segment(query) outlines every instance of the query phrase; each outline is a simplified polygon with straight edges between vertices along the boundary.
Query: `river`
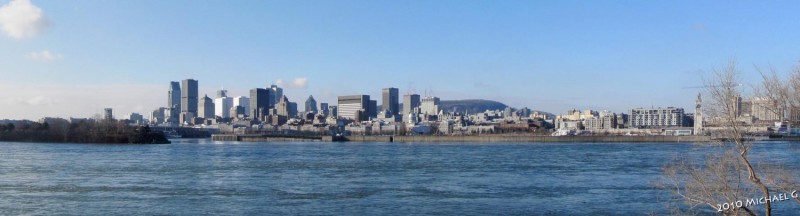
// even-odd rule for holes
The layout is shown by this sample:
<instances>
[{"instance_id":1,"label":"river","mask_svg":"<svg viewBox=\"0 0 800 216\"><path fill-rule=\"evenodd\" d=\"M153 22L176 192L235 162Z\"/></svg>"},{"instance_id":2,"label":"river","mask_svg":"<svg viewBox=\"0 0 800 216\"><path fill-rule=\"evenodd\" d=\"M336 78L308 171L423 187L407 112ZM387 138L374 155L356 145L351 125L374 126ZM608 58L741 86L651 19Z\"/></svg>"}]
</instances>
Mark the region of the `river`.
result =
<instances>
[{"instance_id":1,"label":"river","mask_svg":"<svg viewBox=\"0 0 800 216\"><path fill-rule=\"evenodd\" d=\"M26 143L0 142L0 215L38 214L97 215L135 214L140 215L384 215L391 214L422 215L622 215L669 214L669 204L681 204L668 201L668 192L655 188L652 183L661 177L661 167L677 155L699 157L710 150L708 146L680 143L494 143L490 144L456 143L258 143L216 142L200 139L179 139L168 145L119 145ZM774 142L755 144L752 158L783 163L800 174L800 143ZM776 214L785 215L800 212L800 205L793 201L775 202Z\"/></svg>"}]
</instances>

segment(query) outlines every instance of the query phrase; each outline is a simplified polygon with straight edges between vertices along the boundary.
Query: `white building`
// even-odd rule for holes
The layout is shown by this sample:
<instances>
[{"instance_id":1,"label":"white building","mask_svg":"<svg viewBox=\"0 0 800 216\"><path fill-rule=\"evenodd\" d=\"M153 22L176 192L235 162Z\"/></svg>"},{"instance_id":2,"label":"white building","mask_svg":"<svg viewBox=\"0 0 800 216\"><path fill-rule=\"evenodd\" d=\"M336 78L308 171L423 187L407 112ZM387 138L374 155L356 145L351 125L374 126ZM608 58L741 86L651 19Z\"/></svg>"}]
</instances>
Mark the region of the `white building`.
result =
<instances>
[{"instance_id":1,"label":"white building","mask_svg":"<svg viewBox=\"0 0 800 216\"><path fill-rule=\"evenodd\" d=\"M244 108L244 109L246 113L249 109L250 111L250 102L248 97L242 96L238 96L233 98L233 102L232 107L240 106Z\"/></svg>"},{"instance_id":2,"label":"white building","mask_svg":"<svg viewBox=\"0 0 800 216\"><path fill-rule=\"evenodd\" d=\"M666 108L640 108L632 109L629 116L629 120L632 127L636 128L643 127L679 127L683 126L683 122L685 115L683 108L668 107Z\"/></svg>"},{"instance_id":3,"label":"white building","mask_svg":"<svg viewBox=\"0 0 800 216\"><path fill-rule=\"evenodd\" d=\"M215 115L220 117L223 118L227 118L231 117L230 114L230 110L233 106L233 98L227 97L220 97L222 98L218 98L214 99L215 111Z\"/></svg>"},{"instance_id":4,"label":"white building","mask_svg":"<svg viewBox=\"0 0 800 216\"><path fill-rule=\"evenodd\" d=\"M440 99L437 97L427 97L422 99L421 106L421 114L433 115L437 115L439 113L439 109Z\"/></svg>"}]
</instances>

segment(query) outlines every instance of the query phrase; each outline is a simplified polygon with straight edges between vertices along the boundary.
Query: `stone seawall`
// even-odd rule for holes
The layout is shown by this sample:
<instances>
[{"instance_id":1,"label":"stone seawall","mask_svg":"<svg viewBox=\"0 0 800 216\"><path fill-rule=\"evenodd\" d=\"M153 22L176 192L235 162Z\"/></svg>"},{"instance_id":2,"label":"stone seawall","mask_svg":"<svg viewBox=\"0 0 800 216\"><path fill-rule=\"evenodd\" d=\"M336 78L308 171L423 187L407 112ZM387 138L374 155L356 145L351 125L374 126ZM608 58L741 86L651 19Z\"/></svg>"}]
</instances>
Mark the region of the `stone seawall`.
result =
<instances>
[{"instance_id":1,"label":"stone seawall","mask_svg":"<svg viewBox=\"0 0 800 216\"><path fill-rule=\"evenodd\" d=\"M330 142L334 141L357 142L481 142L485 143L506 142L580 142L590 143L611 142L708 142L712 139L707 136L350 136L341 138L335 138L331 136L313 137L287 137L256 135L212 135L213 141L231 141L254 142Z\"/></svg>"},{"instance_id":2,"label":"stone seawall","mask_svg":"<svg viewBox=\"0 0 800 216\"><path fill-rule=\"evenodd\" d=\"M489 143L496 142L589 142L587 143L596 142L708 142L712 139L707 136L348 136L345 141L360 142L485 142Z\"/></svg>"}]
</instances>

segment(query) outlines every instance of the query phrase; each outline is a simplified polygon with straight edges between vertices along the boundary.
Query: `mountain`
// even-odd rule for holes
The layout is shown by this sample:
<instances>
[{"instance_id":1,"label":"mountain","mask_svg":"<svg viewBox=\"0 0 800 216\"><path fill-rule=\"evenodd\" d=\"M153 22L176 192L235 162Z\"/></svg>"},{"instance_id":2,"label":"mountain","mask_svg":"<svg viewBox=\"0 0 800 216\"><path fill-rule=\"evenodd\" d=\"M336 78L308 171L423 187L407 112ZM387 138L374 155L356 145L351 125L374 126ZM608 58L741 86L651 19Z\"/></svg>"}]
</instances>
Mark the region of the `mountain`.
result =
<instances>
[{"instance_id":1,"label":"mountain","mask_svg":"<svg viewBox=\"0 0 800 216\"><path fill-rule=\"evenodd\" d=\"M444 100L440 101L440 109L446 112L466 112L471 114L483 112L487 110L503 110L508 106L500 102L488 100L478 99L469 99L465 100Z\"/></svg>"},{"instance_id":2,"label":"mountain","mask_svg":"<svg viewBox=\"0 0 800 216\"><path fill-rule=\"evenodd\" d=\"M464 100L444 100L440 101L440 109L446 112L458 112L462 113L466 111L470 114L481 113L487 110L503 110L508 106L500 102L490 100L478 99L468 99ZM541 112L550 115L553 115L549 113ZM379 104L378 110L381 109ZM402 110L402 102L400 106Z\"/></svg>"}]
</instances>

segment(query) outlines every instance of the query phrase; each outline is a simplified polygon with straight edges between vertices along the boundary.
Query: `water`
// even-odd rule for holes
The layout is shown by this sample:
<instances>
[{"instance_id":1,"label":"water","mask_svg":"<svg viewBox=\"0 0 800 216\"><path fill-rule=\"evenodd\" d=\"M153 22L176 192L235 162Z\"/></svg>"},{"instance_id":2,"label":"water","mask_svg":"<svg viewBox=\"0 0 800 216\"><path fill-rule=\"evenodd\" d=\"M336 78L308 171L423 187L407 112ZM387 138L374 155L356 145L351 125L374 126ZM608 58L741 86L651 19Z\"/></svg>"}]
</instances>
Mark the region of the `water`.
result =
<instances>
[{"instance_id":1,"label":"water","mask_svg":"<svg viewBox=\"0 0 800 216\"><path fill-rule=\"evenodd\" d=\"M200 214L249 215L381 215L386 214L469 215L502 214L605 215L666 213L666 192L653 187L652 182L661 176L660 167L677 154L699 155L708 147L688 144L512 144L350 143L223 143L204 140L179 140L172 145L119 145L0 143L0 215L38 214L97 215L135 214L140 215L196 215ZM785 162L790 169L800 171L800 149L793 143L756 144L754 157ZM792 201L777 202L778 213L800 212L800 206Z\"/></svg>"}]
</instances>

